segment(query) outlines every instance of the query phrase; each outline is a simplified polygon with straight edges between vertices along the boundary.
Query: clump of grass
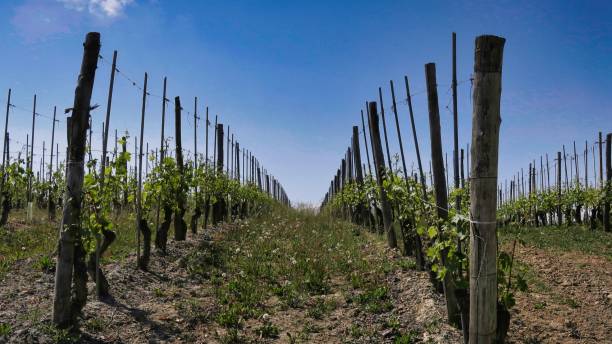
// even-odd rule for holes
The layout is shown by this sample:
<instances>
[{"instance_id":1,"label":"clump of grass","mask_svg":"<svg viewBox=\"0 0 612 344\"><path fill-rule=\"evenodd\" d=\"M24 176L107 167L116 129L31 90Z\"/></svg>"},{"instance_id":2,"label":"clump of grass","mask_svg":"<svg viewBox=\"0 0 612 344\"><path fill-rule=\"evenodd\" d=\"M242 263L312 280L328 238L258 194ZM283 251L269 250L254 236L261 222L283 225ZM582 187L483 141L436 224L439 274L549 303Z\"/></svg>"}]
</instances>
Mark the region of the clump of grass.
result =
<instances>
[{"instance_id":1,"label":"clump of grass","mask_svg":"<svg viewBox=\"0 0 612 344\"><path fill-rule=\"evenodd\" d=\"M10 324L6 323L0 323L0 337L7 336L9 336L12 332L12 327Z\"/></svg>"},{"instance_id":2,"label":"clump of grass","mask_svg":"<svg viewBox=\"0 0 612 344\"><path fill-rule=\"evenodd\" d=\"M277 338L279 335L279 331L278 327L269 322L265 322L263 325L256 329L256 331L255 331L257 335L263 338Z\"/></svg>"},{"instance_id":3,"label":"clump of grass","mask_svg":"<svg viewBox=\"0 0 612 344\"><path fill-rule=\"evenodd\" d=\"M314 319L321 320L336 308L337 306L336 302L332 300L328 301L318 298L320 299L316 299L315 303L307 312L308 316Z\"/></svg>"},{"instance_id":4,"label":"clump of grass","mask_svg":"<svg viewBox=\"0 0 612 344\"><path fill-rule=\"evenodd\" d=\"M365 311L372 313L383 313L389 311L393 308L388 292L388 288L385 286L366 290L364 293L358 294L354 298L356 302L362 306Z\"/></svg>"},{"instance_id":5,"label":"clump of grass","mask_svg":"<svg viewBox=\"0 0 612 344\"><path fill-rule=\"evenodd\" d=\"M414 331L410 331L410 332L402 334L396 337L393 342L395 344L410 344L417 343L418 341L418 333Z\"/></svg>"},{"instance_id":6,"label":"clump of grass","mask_svg":"<svg viewBox=\"0 0 612 344\"><path fill-rule=\"evenodd\" d=\"M43 256L39 258L37 262L35 263L35 267L40 270L41 270L46 273L50 273L55 271L55 261L47 255L43 255Z\"/></svg>"}]
</instances>

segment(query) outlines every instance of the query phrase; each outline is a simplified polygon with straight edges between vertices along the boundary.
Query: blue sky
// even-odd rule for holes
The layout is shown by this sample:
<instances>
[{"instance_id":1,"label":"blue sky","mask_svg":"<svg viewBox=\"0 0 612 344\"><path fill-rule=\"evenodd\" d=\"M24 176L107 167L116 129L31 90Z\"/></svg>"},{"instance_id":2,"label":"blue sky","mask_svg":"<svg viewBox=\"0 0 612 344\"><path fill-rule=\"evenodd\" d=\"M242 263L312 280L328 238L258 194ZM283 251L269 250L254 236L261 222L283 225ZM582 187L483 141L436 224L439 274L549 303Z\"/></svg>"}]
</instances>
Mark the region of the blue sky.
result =
<instances>
[{"instance_id":1,"label":"blue sky","mask_svg":"<svg viewBox=\"0 0 612 344\"><path fill-rule=\"evenodd\" d=\"M443 142L450 159L452 152L452 116L446 106L450 104L451 56L451 32L458 32L458 73L459 89L460 146L468 144L471 126L470 81L475 36L492 33L507 38L504 56L500 153L500 177L507 177L545 152L551 154L576 139L583 148L585 139L592 143L598 131L609 132L612 128L612 62L612 5L606 2L512 1L489 2L327 1L169 1L155 0L19 0L0 3L3 63L0 67L0 90L3 103L9 87L13 89L13 103L26 110L31 109L33 93L38 94L38 112L49 116L55 104L61 109L71 106L82 50L82 42L86 31L102 32L102 56L110 60L113 50L119 50L118 68L141 85L144 72L148 72L151 93L161 94L163 76L167 76L169 97L180 96L185 108L192 112L193 98L198 95L201 115L207 105L211 115L217 115L284 185L291 199L319 203L350 139L352 125L361 123L359 114L366 100L377 100L379 86L383 87L386 105L390 105L389 79L395 80L398 95L404 96L403 75L410 78L418 133L425 158L430 154L423 64L430 62L437 64ZM110 128L138 133L141 93L123 78L117 77ZM94 144L100 143L110 68L102 64L98 70L92 102L103 105L93 113ZM11 152L24 144L31 125L31 114L18 108L10 112ZM161 101L152 97L148 103L144 138L152 144L159 141ZM406 106L401 106L400 118L409 164L415 159ZM37 117L35 150L40 154L43 140L50 143L51 119ZM183 119L184 148L193 148L193 119ZM392 152L399 151L393 123L388 122ZM65 124L58 126L60 147L65 146ZM204 147L202 121L199 132L199 151ZM167 122L167 133L174 133L173 119Z\"/></svg>"}]
</instances>

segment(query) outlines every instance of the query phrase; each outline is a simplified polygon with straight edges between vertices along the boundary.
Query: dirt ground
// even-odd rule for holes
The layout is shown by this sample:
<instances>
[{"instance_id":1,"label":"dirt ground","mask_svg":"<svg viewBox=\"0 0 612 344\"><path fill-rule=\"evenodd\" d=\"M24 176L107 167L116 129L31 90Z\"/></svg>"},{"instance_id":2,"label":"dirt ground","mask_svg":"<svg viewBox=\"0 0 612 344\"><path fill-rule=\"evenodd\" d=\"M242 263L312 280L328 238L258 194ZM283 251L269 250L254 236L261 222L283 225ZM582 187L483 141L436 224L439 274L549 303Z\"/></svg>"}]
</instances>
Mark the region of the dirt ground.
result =
<instances>
[{"instance_id":1,"label":"dirt ground","mask_svg":"<svg viewBox=\"0 0 612 344\"><path fill-rule=\"evenodd\" d=\"M381 312L368 312L351 301L355 292L341 276L334 277L330 293L311 297L303 307L288 307L273 296L265 300L266 313L257 318L244 320L239 337L232 337L231 329L220 326L216 320L220 306L212 283L191 277L185 259L186 253L199 249L204 242L211 244L223 239L223 230L209 230L183 242L170 241L167 256L153 254L149 273L136 269L133 255L121 261L107 264L104 269L111 284L113 297L99 302L92 297L94 285L90 282L90 295L81 324L80 343L229 343L233 342L264 343L272 342L291 343L462 343L460 331L445 324L444 297L434 291L426 273L408 269L395 269L387 274L384 283L390 287L390 301L395 307ZM576 252L562 252L517 245L516 258L526 268L530 284L528 293L518 293L516 306L511 310L512 318L508 339L509 343L612 343L612 263L608 258ZM0 285L0 323L9 325L11 329L9 336L0 337L0 343L53 343L73 340L68 333L55 330L50 321L54 278L53 271L40 271L35 257L17 261ZM362 247L364 254L393 261L399 258L398 252L387 249L382 241L375 241ZM260 329L267 324L273 324L279 331L274 336L263 336ZM312 311L316 304L334 305L320 316L313 316Z\"/></svg>"},{"instance_id":2,"label":"dirt ground","mask_svg":"<svg viewBox=\"0 0 612 344\"><path fill-rule=\"evenodd\" d=\"M512 311L512 318L509 337L511 343L612 343L612 262L605 257L588 255L578 252L561 252L518 245L516 257L528 266L535 279L528 293L519 294L516 307Z\"/></svg>"},{"instance_id":3,"label":"dirt ground","mask_svg":"<svg viewBox=\"0 0 612 344\"><path fill-rule=\"evenodd\" d=\"M79 343L230 343L228 331L214 321L219 307L211 284L190 278L183 259L185 252L196 249L202 241L222 240L222 234L217 231L199 235L184 242L170 242L167 256L153 255L149 273L135 269L135 256L130 256L122 262L107 264L105 270L112 287L112 298L99 302L92 297L94 285L90 282L89 300L84 310ZM333 310L317 320L309 312L310 307L286 308L274 296L266 301L266 309L273 309L259 318L245 321L239 342L260 343L272 342L287 343L370 343L393 342L399 333L406 334L404 342L461 343L460 332L444 322L444 297L434 292L425 273L409 269L389 273L386 278L392 287L390 292L391 302L396 306L391 310L377 314L364 311L350 300L347 294L351 292L345 279L336 278L330 293L312 298L308 303L316 302L320 299L327 304L334 304ZM11 272L0 285L0 322L11 325L11 334L7 337L0 337L0 342L17 343L48 343L70 341L68 334L55 330L51 325L51 316L54 274L34 268L34 258L17 261ZM364 249L375 254L385 255L390 259L397 259L397 252L385 249L383 243L376 243ZM272 323L280 330L276 338L264 338L256 331L267 323Z\"/></svg>"}]
</instances>

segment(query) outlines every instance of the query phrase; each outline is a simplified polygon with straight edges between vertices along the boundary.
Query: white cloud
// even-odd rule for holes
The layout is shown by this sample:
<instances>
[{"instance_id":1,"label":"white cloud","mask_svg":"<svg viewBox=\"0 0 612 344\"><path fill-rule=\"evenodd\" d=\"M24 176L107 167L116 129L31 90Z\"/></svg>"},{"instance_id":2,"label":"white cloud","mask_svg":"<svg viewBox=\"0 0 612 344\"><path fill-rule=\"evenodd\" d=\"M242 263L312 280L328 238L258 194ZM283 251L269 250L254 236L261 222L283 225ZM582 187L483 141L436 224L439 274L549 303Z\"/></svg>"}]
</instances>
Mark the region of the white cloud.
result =
<instances>
[{"instance_id":1,"label":"white cloud","mask_svg":"<svg viewBox=\"0 0 612 344\"><path fill-rule=\"evenodd\" d=\"M67 8L81 12L87 9L89 13L97 16L113 18L122 15L126 6L134 2L134 0L57 0Z\"/></svg>"}]
</instances>

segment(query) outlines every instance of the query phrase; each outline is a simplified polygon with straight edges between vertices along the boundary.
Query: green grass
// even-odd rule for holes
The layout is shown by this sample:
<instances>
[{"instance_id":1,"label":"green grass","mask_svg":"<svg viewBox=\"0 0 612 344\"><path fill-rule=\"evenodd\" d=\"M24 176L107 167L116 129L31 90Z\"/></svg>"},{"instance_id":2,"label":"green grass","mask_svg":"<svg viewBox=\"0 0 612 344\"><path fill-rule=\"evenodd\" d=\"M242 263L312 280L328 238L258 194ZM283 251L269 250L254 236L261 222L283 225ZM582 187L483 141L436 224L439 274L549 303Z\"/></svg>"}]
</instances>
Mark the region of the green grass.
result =
<instances>
[{"instance_id":1,"label":"green grass","mask_svg":"<svg viewBox=\"0 0 612 344\"><path fill-rule=\"evenodd\" d=\"M36 258L32 268L39 270L50 271L55 267L53 259L55 252L58 238L59 222L61 214L58 209L56 221L52 222L47 219L47 210L34 207L34 221L31 225L26 223L26 212L22 209L15 209L11 211L8 225L0 228L0 282L18 259ZM135 225L135 219L125 211L118 218L113 218L114 228L117 237L103 258L103 262L117 261L123 259L135 251L136 244ZM173 236L170 232L169 237Z\"/></svg>"},{"instance_id":2,"label":"green grass","mask_svg":"<svg viewBox=\"0 0 612 344\"><path fill-rule=\"evenodd\" d=\"M612 260L612 233L607 233L600 230L592 231L580 226L564 227L559 227L549 226L547 227L534 227L522 228L508 227L499 229L499 234L501 242L509 242L515 238L519 238L529 245L539 248L545 249L558 250L564 252L571 251L575 251L587 254L602 256Z\"/></svg>"},{"instance_id":3,"label":"green grass","mask_svg":"<svg viewBox=\"0 0 612 344\"><path fill-rule=\"evenodd\" d=\"M236 329L239 335L246 320L260 317L265 313L273 314L277 305L280 309L295 308L303 309L308 317L315 320L323 319L336 309L337 301L324 296L336 289L338 283L347 286L347 300L357 302L364 311L375 313L385 312L392 308L384 276L387 272L413 268L413 262L406 260L390 263L380 254L366 254L377 248L375 244L379 239L355 229L355 225L332 220L326 217L288 209L277 209L268 215L230 225L219 238L210 242L202 242L199 248L188 255L183 263L193 278L208 279L215 287L215 296L219 305L216 322L227 329ZM258 336L272 335L276 331L269 328L257 328ZM298 334L291 338L306 337L310 329L306 329ZM279 301L272 305L268 302L273 298Z\"/></svg>"}]
</instances>

